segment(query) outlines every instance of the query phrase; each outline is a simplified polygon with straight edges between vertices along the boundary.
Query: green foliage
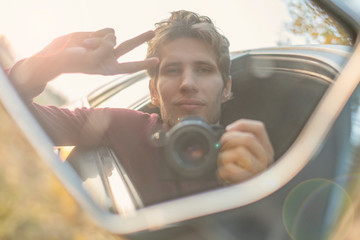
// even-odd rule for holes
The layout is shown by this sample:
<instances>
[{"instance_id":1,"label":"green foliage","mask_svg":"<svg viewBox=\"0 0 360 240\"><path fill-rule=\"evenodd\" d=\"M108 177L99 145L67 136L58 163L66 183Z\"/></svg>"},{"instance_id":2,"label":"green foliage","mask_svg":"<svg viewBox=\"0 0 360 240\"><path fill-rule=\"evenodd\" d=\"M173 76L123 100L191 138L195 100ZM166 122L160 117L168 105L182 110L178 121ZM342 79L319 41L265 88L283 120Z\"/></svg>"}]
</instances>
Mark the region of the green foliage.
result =
<instances>
[{"instance_id":1,"label":"green foliage","mask_svg":"<svg viewBox=\"0 0 360 240\"><path fill-rule=\"evenodd\" d=\"M301 36L306 39L308 43L331 44L352 45L352 39L346 31L334 18L330 16L321 8L317 5L311 1L299 0L288 0L287 5L292 21L285 24L285 28L290 32L297 36Z\"/></svg>"}]
</instances>

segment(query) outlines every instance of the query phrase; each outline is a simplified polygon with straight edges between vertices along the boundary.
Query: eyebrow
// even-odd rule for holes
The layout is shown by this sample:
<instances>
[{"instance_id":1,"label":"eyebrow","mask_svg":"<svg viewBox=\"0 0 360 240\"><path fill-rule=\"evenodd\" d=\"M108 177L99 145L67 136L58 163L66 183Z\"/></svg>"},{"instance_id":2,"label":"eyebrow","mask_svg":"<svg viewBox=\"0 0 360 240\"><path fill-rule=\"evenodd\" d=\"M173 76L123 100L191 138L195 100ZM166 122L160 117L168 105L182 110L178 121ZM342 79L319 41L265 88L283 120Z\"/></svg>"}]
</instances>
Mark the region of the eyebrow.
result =
<instances>
[{"instance_id":1,"label":"eyebrow","mask_svg":"<svg viewBox=\"0 0 360 240\"><path fill-rule=\"evenodd\" d=\"M210 61L195 61L195 64L198 65L207 65L212 66L217 68L217 64Z\"/></svg>"},{"instance_id":2,"label":"eyebrow","mask_svg":"<svg viewBox=\"0 0 360 240\"><path fill-rule=\"evenodd\" d=\"M182 65L182 63L178 61L174 61L172 62L168 62L164 63L161 67L177 66Z\"/></svg>"},{"instance_id":3,"label":"eyebrow","mask_svg":"<svg viewBox=\"0 0 360 240\"><path fill-rule=\"evenodd\" d=\"M216 68L217 68L217 64L210 61L204 61L200 60L198 61L197 61L192 62L196 65L207 65L212 66ZM160 67L178 66L183 64L182 63L181 61L170 61L165 63Z\"/></svg>"}]
</instances>

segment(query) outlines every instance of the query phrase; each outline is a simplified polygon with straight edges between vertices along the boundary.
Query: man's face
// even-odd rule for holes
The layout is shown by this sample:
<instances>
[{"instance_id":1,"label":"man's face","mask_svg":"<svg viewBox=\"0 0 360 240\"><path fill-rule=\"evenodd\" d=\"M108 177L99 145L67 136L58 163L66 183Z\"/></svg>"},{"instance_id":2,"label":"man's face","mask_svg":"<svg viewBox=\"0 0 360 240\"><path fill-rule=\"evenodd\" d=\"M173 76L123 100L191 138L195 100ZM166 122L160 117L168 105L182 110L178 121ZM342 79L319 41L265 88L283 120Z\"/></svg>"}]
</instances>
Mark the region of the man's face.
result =
<instances>
[{"instance_id":1,"label":"man's face","mask_svg":"<svg viewBox=\"0 0 360 240\"><path fill-rule=\"evenodd\" d=\"M229 78L225 87L218 67L214 51L203 41L191 38L179 38L168 43L162 46L160 54L160 62L158 76L157 80L152 79L150 83L150 87L153 104L159 107L163 121L170 127L173 126L186 116L195 115L203 118L209 124L213 124L218 123L220 117L221 103L225 101L230 97L231 85L231 81Z\"/></svg>"}]
</instances>

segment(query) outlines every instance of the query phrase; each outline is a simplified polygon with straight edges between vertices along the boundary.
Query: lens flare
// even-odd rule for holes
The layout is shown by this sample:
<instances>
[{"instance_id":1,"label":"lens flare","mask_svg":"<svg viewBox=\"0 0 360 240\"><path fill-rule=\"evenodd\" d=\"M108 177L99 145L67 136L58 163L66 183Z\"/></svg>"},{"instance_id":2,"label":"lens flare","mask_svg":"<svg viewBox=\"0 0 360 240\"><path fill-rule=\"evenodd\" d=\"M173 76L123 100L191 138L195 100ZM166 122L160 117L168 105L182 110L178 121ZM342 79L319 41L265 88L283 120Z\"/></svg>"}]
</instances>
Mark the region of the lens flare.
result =
<instances>
[{"instance_id":1,"label":"lens flare","mask_svg":"<svg viewBox=\"0 0 360 240\"><path fill-rule=\"evenodd\" d=\"M289 194L286 199L283 208L283 223L288 233L292 239L323 239L327 239L328 234L330 234L333 226L340 220L342 210L352 208L353 206L349 194L338 184L336 182L325 179L312 179L301 183L294 188Z\"/></svg>"}]
</instances>

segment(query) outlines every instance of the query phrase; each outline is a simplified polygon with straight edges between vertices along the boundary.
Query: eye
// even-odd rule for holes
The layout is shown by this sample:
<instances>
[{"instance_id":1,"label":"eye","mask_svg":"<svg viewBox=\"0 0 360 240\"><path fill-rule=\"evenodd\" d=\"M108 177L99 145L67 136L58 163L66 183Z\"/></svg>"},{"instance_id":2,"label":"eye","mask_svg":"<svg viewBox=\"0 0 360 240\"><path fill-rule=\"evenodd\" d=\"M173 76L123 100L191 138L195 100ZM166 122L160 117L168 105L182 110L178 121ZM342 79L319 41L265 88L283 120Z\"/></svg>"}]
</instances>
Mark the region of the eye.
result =
<instances>
[{"instance_id":1,"label":"eye","mask_svg":"<svg viewBox=\"0 0 360 240\"><path fill-rule=\"evenodd\" d=\"M210 72L210 69L206 68L202 68L198 71L205 73Z\"/></svg>"},{"instance_id":2,"label":"eye","mask_svg":"<svg viewBox=\"0 0 360 240\"><path fill-rule=\"evenodd\" d=\"M161 74L168 75L177 75L181 74L181 70L182 71L180 67L172 66L168 66L170 67L165 67L161 72L163 73Z\"/></svg>"},{"instance_id":3,"label":"eye","mask_svg":"<svg viewBox=\"0 0 360 240\"><path fill-rule=\"evenodd\" d=\"M180 73L180 69L176 68L169 68L169 70L168 68L166 72L169 73L175 74Z\"/></svg>"},{"instance_id":4,"label":"eye","mask_svg":"<svg viewBox=\"0 0 360 240\"><path fill-rule=\"evenodd\" d=\"M210 73L214 70L213 69L211 66L198 66L197 71L197 72L205 74Z\"/></svg>"}]
</instances>

